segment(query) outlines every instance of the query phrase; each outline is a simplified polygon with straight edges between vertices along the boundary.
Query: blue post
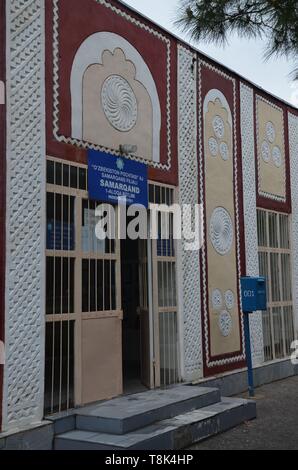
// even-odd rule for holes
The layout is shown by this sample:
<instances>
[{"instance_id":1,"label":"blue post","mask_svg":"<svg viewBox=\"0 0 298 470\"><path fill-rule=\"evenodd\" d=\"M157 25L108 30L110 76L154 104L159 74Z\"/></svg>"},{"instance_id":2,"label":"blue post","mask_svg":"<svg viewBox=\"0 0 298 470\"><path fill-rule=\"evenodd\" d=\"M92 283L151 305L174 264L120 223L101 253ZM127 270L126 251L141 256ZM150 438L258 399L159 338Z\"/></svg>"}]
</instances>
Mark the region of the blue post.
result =
<instances>
[{"instance_id":1,"label":"blue post","mask_svg":"<svg viewBox=\"0 0 298 470\"><path fill-rule=\"evenodd\" d=\"M252 364L251 347L250 336L249 313L244 313L244 323L245 339L246 353L248 380L249 392L249 396L251 397L255 397L254 388L253 371Z\"/></svg>"}]
</instances>

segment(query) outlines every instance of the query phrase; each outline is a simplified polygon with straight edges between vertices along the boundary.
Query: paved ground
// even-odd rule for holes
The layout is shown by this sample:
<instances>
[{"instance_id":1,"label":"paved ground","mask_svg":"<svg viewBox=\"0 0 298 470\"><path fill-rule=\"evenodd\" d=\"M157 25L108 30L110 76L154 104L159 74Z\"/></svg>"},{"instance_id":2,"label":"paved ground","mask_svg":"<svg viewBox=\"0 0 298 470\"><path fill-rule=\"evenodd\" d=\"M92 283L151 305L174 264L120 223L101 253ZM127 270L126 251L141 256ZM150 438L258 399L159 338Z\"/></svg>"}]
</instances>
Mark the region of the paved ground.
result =
<instances>
[{"instance_id":1,"label":"paved ground","mask_svg":"<svg viewBox=\"0 0 298 470\"><path fill-rule=\"evenodd\" d=\"M298 450L298 376L274 383L262 387L256 390L256 396L258 419L240 426L225 433L205 441L192 447L191 450L240 449L247 449L251 450L258 449ZM247 398L247 394L241 396Z\"/></svg>"}]
</instances>

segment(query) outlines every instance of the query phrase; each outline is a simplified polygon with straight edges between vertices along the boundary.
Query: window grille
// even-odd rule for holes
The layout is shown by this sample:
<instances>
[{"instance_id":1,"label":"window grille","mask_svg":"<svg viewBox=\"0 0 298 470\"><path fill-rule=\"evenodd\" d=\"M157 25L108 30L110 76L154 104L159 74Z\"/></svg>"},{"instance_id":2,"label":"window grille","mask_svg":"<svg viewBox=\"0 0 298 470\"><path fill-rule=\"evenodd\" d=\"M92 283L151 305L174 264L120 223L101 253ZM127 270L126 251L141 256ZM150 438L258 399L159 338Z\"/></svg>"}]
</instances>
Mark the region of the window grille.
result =
<instances>
[{"instance_id":1,"label":"window grille","mask_svg":"<svg viewBox=\"0 0 298 470\"><path fill-rule=\"evenodd\" d=\"M76 402L76 393L80 396L79 381L75 379L75 372L80 368L78 351L81 347L81 325L85 318L100 318L108 316L121 316L121 300L118 288L120 272L120 247L118 241L114 240L99 241L95 235L95 216L96 202L88 200L87 185L87 171L85 166L73 165L53 159L47 159L47 198L46 221L47 225L46 246L46 318L45 383L45 414L51 414L72 408Z\"/></svg>"},{"instance_id":2,"label":"window grille","mask_svg":"<svg viewBox=\"0 0 298 470\"><path fill-rule=\"evenodd\" d=\"M294 339L293 302L292 297L291 262L290 230L289 229L289 216L285 214L269 211L259 209L257 213L258 236L259 252L259 263L260 275L266 276L267 280L268 310L262 314L264 342L264 352L265 360L268 361L288 357L291 353L291 344Z\"/></svg>"},{"instance_id":3,"label":"window grille","mask_svg":"<svg viewBox=\"0 0 298 470\"><path fill-rule=\"evenodd\" d=\"M156 305L156 309L158 313L159 358L159 362L160 386L165 387L177 383L179 379L178 328L177 294L176 283L176 268L175 245L173 234L173 213L162 212L158 214L158 239L153 242L153 262L157 268L157 275L155 281L154 290L157 294ZM156 185L150 185L149 196L150 203L155 204L163 204L169 206L173 205L175 200L174 188Z\"/></svg>"}]
</instances>

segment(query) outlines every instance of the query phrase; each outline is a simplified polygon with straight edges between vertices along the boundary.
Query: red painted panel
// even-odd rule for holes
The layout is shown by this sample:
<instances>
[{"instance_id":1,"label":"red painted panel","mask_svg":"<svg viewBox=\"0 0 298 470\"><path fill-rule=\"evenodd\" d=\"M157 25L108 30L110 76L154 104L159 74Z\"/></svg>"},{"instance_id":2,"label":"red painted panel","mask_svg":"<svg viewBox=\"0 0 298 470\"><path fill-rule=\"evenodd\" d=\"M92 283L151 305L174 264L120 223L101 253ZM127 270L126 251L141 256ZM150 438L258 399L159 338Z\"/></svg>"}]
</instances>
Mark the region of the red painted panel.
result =
<instances>
[{"instance_id":1,"label":"red painted panel","mask_svg":"<svg viewBox=\"0 0 298 470\"><path fill-rule=\"evenodd\" d=\"M5 228L6 190L6 150L5 146L6 136L6 112L5 105L0 104L0 340L4 342L4 330L5 308ZM5 82L5 2L0 2L0 80ZM0 432L2 428L2 410L3 388L3 365L0 365Z\"/></svg>"},{"instance_id":2,"label":"red painted panel","mask_svg":"<svg viewBox=\"0 0 298 470\"><path fill-rule=\"evenodd\" d=\"M244 228L243 205L242 165L241 161L240 114L240 101L239 82L236 80L236 109L237 127L236 131L237 135L237 152L236 157L237 161L238 183L238 194L235 194L235 202L238 198L239 215L240 257L240 273L237 266L238 276L245 275L245 249ZM231 81L220 75L213 70L203 66L202 71L201 106L202 106L206 95L211 89L219 89L225 96L231 109L232 115L234 111L234 100L233 85ZM209 334L210 324L206 329L204 323L203 311L202 313L203 348L204 364L204 375L209 376L223 372L238 369L246 365L244 360L236 362L228 363L218 366L207 367L206 352L205 353L206 340L208 337L209 351L209 356L212 362L236 357L242 355L243 350L237 351L230 354L214 357L211 356L210 343L210 332ZM204 152L203 126L199 137L202 141L203 153L202 151L203 166L205 161ZM206 265L206 283L208 287L208 260L206 255L205 261ZM200 185L202 185L205 193L205 178L204 181L200 181ZM205 240L208 238L207 229L205 226ZM203 254L201 251L201 268L203 265ZM206 304L209 305L208 292L207 286L207 293ZM199 109L203 121L203 108ZM202 292L202 298L204 298L203 293L203 281L201 286ZM238 308L240 313L240 300L239 301ZM242 332L240 331L241 340L242 338ZM240 291L237 296L240 298ZM218 65L215 66L220 69Z\"/></svg>"},{"instance_id":3,"label":"red painted panel","mask_svg":"<svg viewBox=\"0 0 298 470\"><path fill-rule=\"evenodd\" d=\"M130 42L140 53L149 67L156 84L162 112L161 147L161 163L166 165L168 158L167 109L167 82L166 78L167 56L166 44L159 38L122 17L93 0L72 0L71 9L69 0L59 0L59 7L59 112L59 134L71 137L71 110L70 79L71 69L75 54L83 41L90 35L100 31L106 31L115 32ZM52 0L46 0L46 107L47 129L47 153L52 156L83 163L87 163L87 152L73 145L57 142L53 134L53 5ZM114 0L109 2L138 20L161 33L171 42L171 77L170 81L171 97L171 151L172 163L170 171L165 171L149 167L149 178L155 180L171 184L177 184L177 92L177 41L169 35Z\"/></svg>"}]
</instances>

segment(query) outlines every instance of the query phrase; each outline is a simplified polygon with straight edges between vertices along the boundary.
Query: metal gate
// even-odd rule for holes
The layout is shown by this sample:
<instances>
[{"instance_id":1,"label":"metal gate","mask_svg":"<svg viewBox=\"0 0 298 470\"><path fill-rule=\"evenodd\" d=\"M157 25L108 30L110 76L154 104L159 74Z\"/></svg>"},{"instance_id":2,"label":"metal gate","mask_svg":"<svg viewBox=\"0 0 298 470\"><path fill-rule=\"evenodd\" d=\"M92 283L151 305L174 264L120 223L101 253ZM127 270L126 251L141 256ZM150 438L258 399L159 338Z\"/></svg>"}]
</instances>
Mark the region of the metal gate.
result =
<instances>
[{"instance_id":1,"label":"metal gate","mask_svg":"<svg viewBox=\"0 0 298 470\"><path fill-rule=\"evenodd\" d=\"M152 260L153 294L155 351L155 387L164 387L179 382L179 344L177 294L176 269L176 245L173 234L173 225L174 221L172 212L162 211L158 215L157 227L158 229L158 236L157 240L152 240ZM150 185L149 196L150 203L154 204L170 206L175 203L175 190L173 187L155 184Z\"/></svg>"},{"instance_id":2,"label":"metal gate","mask_svg":"<svg viewBox=\"0 0 298 470\"><path fill-rule=\"evenodd\" d=\"M121 297L121 271L120 240L99 241L95 235L95 214L96 202L88 200L86 165L72 165L64 161L48 158L47 163L47 191L46 290L46 335L45 358L45 414L53 414L96 399L100 391L101 384L91 366L89 373L85 373L83 352L89 339L82 340L85 331L95 340L97 332L101 333L102 320L109 320L117 333L117 338L121 337L122 314ZM166 386L179 381L178 326L177 295L176 290L176 250L173 238L173 218L167 214L158 214L158 239L143 244L139 268L142 272L143 288L140 301L143 317L143 360L143 372L149 387ZM157 184L150 184L150 203L171 205L174 201L175 192L173 188ZM114 359L119 365L111 380L114 380L113 389L118 394L122 394L122 358L120 353ZM162 238L163 225L167 225L168 237ZM121 350L121 345L117 344L113 349ZM94 356L96 351L91 348Z\"/></svg>"}]
</instances>

